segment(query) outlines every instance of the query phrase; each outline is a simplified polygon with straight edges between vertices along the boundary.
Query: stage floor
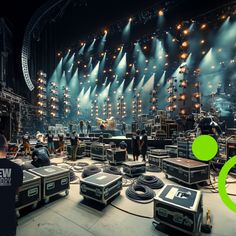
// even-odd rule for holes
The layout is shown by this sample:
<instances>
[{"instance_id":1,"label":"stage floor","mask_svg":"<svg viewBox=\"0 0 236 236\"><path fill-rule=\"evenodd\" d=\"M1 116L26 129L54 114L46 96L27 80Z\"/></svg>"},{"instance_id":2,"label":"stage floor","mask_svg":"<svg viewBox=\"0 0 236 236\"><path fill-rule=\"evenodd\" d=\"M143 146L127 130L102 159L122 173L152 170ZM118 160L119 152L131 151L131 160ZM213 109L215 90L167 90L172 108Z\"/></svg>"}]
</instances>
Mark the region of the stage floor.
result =
<instances>
[{"instance_id":1,"label":"stage floor","mask_svg":"<svg viewBox=\"0 0 236 236\"><path fill-rule=\"evenodd\" d=\"M79 179L75 183L71 185L70 193L68 197L59 196L52 199L49 204L44 205L33 211L27 212L19 220L19 225L17 231L17 236L27 236L31 235L38 236L63 236L67 235L74 236L90 236L94 235L99 236L128 236L132 235L139 236L156 236L173 235L173 233L166 233L155 230L152 224L153 219L146 219L132 215L132 213L148 217L153 217L153 203L145 204L140 204L130 201L125 195L126 186L124 187L119 197L113 200L112 205L109 205L103 209L98 210L82 204L83 197L79 193ZM223 204L218 194L212 193L208 190L202 190L203 196L204 216L207 209L211 209L213 227L211 236L231 236L236 234L236 227L235 223L236 215ZM169 179L167 180L162 172L160 173L147 172L147 174L155 175L162 179L165 184L177 184ZM227 191L236 194L236 184L231 184L227 187ZM97 162L87 157L77 161L92 163ZM58 157L51 160L55 163L62 163L64 158ZM114 205L131 213L131 214L126 213L114 207ZM77 172L76 174L79 178L82 174ZM236 197L230 197L235 203ZM128 159L132 159L131 154ZM228 180L233 181L233 179Z\"/></svg>"}]
</instances>

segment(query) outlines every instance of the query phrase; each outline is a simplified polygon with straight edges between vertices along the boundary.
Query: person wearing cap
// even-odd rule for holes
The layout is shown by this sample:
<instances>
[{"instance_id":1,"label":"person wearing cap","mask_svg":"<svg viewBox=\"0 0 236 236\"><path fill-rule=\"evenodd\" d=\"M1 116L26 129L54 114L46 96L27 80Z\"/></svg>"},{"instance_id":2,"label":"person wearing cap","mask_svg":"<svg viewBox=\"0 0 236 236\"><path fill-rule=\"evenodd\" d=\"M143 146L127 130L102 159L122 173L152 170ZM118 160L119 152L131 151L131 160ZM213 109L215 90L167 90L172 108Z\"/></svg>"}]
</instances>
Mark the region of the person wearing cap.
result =
<instances>
[{"instance_id":1,"label":"person wearing cap","mask_svg":"<svg viewBox=\"0 0 236 236\"><path fill-rule=\"evenodd\" d=\"M7 236L16 236L17 220L16 213L15 209L16 197L19 191L19 187L23 184L23 172L20 166L15 163L11 162L10 160L6 159L7 151L8 147L6 139L3 135L0 135L0 207L1 211L0 216L0 235Z\"/></svg>"}]
</instances>

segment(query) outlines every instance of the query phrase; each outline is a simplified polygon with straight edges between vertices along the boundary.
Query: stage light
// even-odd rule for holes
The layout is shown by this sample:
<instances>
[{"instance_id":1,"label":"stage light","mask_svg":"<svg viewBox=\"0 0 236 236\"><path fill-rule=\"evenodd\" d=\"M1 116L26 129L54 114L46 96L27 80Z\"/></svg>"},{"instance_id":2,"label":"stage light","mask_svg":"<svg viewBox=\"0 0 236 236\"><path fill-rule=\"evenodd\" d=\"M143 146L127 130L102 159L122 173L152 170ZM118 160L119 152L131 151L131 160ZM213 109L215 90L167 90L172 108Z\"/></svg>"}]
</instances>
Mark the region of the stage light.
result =
<instances>
[{"instance_id":1,"label":"stage light","mask_svg":"<svg viewBox=\"0 0 236 236\"><path fill-rule=\"evenodd\" d=\"M116 56L114 54L113 59L116 59Z\"/></svg>"},{"instance_id":2,"label":"stage light","mask_svg":"<svg viewBox=\"0 0 236 236\"><path fill-rule=\"evenodd\" d=\"M84 46L84 44L85 43L81 42L81 46Z\"/></svg>"},{"instance_id":3,"label":"stage light","mask_svg":"<svg viewBox=\"0 0 236 236\"><path fill-rule=\"evenodd\" d=\"M158 13L159 16L163 16L164 14L163 10L159 10Z\"/></svg>"},{"instance_id":4,"label":"stage light","mask_svg":"<svg viewBox=\"0 0 236 236\"><path fill-rule=\"evenodd\" d=\"M146 63L148 63L148 60L145 60Z\"/></svg>"},{"instance_id":5,"label":"stage light","mask_svg":"<svg viewBox=\"0 0 236 236\"><path fill-rule=\"evenodd\" d=\"M119 51L122 49L119 47L116 49Z\"/></svg>"},{"instance_id":6,"label":"stage light","mask_svg":"<svg viewBox=\"0 0 236 236\"><path fill-rule=\"evenodd\" d=\"M202 51L202 55L206 54L206 51Z\"/></svg>"},{"instance_id":7,"label":"stage light","mask_svg":"<svg viewBox=\"0 0 236 236\"><path fill-rule=\"evenodd\" d=\"M146 50L147 48L147 46L144 46L143 49Z\"/></svg>"},{"instance_id":8,"label":"stage light","mask_svg":"<svg viewBox=\"0 0 236 236\"><path fill-rule=\"evenodd\" d=\"M202 24L201 27L202 30L206 28L207 25L206 24Z\"/></svg>"},{"instance_id":9,"label":"stage light","mask_svg":"<svg viewBox=\"0 0 236 236\"><path fill-rule=\"evenodd\" d=\"M188 41L185 41L182 43L182 47L187 47L188 45Z\"/></svg>"},{"instance_id":10,"label":"stage light","mask_svg":"<svg viewBox=\"0 0 236 236\"><path fill-rule=\"evenodd\" d=\"M199 103L195 103L197 104L194 104L195 109L199 109L201 105Z\"/></svg>"},{"instance_id":11,"label":"stage light","mask_svg":"<svg viewBox=\"0 0 236 236\"><path fill-rule=\"evenodd\" d=\"M147 68L143 69L146 71L149 69Z\"/></svg>"},{"instance_id":12,"label":"stage light","mask_svg":"<svg viewBox=\"0 0 236 236\"><path fill-rule=\"evenodd\" d=\"M187 98L187 94L186 93L182 93L181 95L180 93L179 100L181 101L185 101Z\"/></svg>"},{"instance_id":13,"label":"stage light","mask_svg":"<svg viewBox=\"0 0 236 236\"><path fill-rule=\"evenodd\" d=\"M105 29L104 32L104 34L107 34L108 32L109 31Z\"/></svg>"},{"instance_id":14,"label":"stage light","mask_svg":"<svg viewBox=\"0 0 236 236\"><path fill-rule=\"evenodd\" d=\"M57 56L60 57L61 55L61 53L57 53Z\"/></svg>"},{"instance_id":15,"label":"stage light","mask_svg":"<svg viewBox=\"0 0 236 236\"><path fill-rule=\"evenodd\" d=\"M84 68L88 67L86 66L88 65L84 65Z\"/></svg>"},{"instance_id":16,"label":"stage light","mask_svg":"<svg viewBox=\"0 0 236 236\"><path fill-rule=\"evenodd\" d=\"M227 16L225 15L223 15L219 18L222 20L226 19Z\"/></svg>"},{"instance_id":17,"label":"stage light","mask_svg":"<svg viewBox=\"0 0 236 236\"><path fill-rule=\"evenodd\" d=\"M177 30L180 30L182 28L181 24L178 24L177 26Z\"/></svg>"},{"instance_id":18,"label":"stage light","mask_svg":"<svg viewBox=\"0 0 236 236\"><path fill-rule=\"evenodd\" d=\"M220 48L219 47L218 52L222 52L222 48Z\"/></svg>"},{"instance_id":19,"label":"stage light","mask_svg":"<svg viewBox=\"0 0 236 236\"><path fill-rule=\"evenodd\" d=\"M174 38L173 37L172 42L176 42L176 39Z\"/></svg>"},{"instance_id":20,"label":"stage light","mask_svg":"<svg viewBox=\"0 0 236 236\"><path fill-rule=\"evenodd\" d=\"M183 34L186 35L190 34L189 33L189 31L190 30L187 29L183 30Z\"/></svg>"},{"instance_id":21,"label":"stage light","mask_svg":"<svg viewBox=\"0 0 236 236\"><path fill-rule=\"evenodd\" d=\"M181 108L180 110L180 114L185 115L187 111L186 110L185 108Z\"/></svg>"},{"instance_id":22,"label":"stage light","mask_svg":"<svg viewBox=\"0 0 236 236\"><path fill-rule=\"evenodd\" d=\"M132 64L129 64L129 67L132 67Z\"/></svg>"},{"instance_id":23,"label":"stage light","mask_svg":"<svg viewBox=\"0 0 236 236\"><path fill-rule=\"evenodd\" d=\"M132 20L131 16L129 19L129 22L133 21Z\"/></svg>"},{"instance_id":24,"label":"stage light","mask_svg":"<svg viewBox=\"0 0 236 236\"><path fill-rule=\"evenodd\" d=\"M212 64L211 69L215 69L215 66L213 65Z\"/></svg>"},{"instance_id":25,"label":"stage light","mask_svg":"<svg viewBox=\"0 0 236 236\"><path fill-rule=\"evenodd\" d=\"M185 59L189 56L188 55L187 53L182 53L180 57L182 58L180 59Z\"/></svg>"},{"instance_id":26,"label":"stage light","mask_svg":"<svg viewBox=\"0 0 236 236\"><path fill-rule=\"evenodd\" d=\"M203 44L205 43L205 40L201 40L200 43Z\"/></svg>"}]
</instances>

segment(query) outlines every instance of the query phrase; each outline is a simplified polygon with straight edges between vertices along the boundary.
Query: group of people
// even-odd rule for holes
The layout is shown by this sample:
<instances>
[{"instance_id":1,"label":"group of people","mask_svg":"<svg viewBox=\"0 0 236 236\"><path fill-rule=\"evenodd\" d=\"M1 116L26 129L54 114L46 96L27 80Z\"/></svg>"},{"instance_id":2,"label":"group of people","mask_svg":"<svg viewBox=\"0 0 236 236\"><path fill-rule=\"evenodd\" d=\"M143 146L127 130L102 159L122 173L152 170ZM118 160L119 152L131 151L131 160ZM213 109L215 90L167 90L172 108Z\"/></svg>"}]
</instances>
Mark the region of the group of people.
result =
<instances>
[{"instance_id":1,"label":"group of people","mask_svg":"<svg viewBox=\"0 0 236 236\"><path fill-rule=\"evenodd\" d=\"M85 122L82 120L81 119L79 123L80 129L80 133L84 134L84 130ZM87 134L91 133L92 125L91 127L91 122L90 121L86 121L86 126Z\"/></svg>"},{"instance_id":2,"label":"group of people","mask_svg":"<svg viewBox=\"0 0 236 236\"><path fill-rule=\"evenodd\" d=\"M141 153L144 163L146 160L147 149L148 145L147 144L148 138L145 130L140 131L139 129L135 131L137 132L136 133L132 138L132 144L133 160L137 162L140 155Z\"/></svg>"}]
</instances>

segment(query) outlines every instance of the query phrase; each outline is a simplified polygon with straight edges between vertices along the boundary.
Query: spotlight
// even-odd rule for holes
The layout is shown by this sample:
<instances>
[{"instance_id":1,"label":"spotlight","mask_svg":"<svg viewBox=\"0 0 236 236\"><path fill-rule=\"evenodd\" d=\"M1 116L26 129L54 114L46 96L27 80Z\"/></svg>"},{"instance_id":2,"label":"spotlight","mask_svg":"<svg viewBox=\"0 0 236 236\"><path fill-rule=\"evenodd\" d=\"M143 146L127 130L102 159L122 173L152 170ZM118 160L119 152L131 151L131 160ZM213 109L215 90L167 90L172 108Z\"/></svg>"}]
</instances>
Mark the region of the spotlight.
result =
<instances>
[{"instance_id":1,"label":"spotlight","mask_svg":"<svg viewBox=\"0 0 236 236\"><path fill-rule=\"evenodd\" d=\"M186 35L190 34L189 33L189 31L190 30L187 29L183 30L183 34Z\"/></svg>"},{"instance_id":2,"label":"spotlight","mask_svg":"<svg viewBox=\"0 0 236 236\"><path fill-rule=\"evenodd\" d=\"M189 56L188 55L187 53L182 53L180 57L182 58L180 59L185 59Z\"/></svg>"},{"instance_id":3,"label":"spotlight","mask_svg":"<svg viewBox=\"0 0 236 236\"><path fill-rule=\"evenodd\" d=\"M146 50L147 48L147 46L144 46L143 49Z\"/></svg>"},{"instance_id":4,"label":"spotlight","mask_svg":"<svg viewBox=\"0 0 236 236\"><path fill-rule=\"evenodd\" d=\"M200 43L203 44L206 42L203 40L201 40Z\"/></svg>"},{"instance_id":5,"label":"spotlight","mask_svg":"<svg viewBox=\"0 0 236 236\"><path fill-rule=\"evenodd\" d=\"M109 31L105 29L104 32L104 34L107 34L108 32Z\"/></svg>"},{"instance_id":6,"label":"spotlight","mask_svg":"<svg viewBox=\"0 0 236 236\"><path fill-rule=\"evenodd\" d=\"M219 18L222 20L226 19L226 15L223 15Z\"/></svg>"},{"instance_id":7,"label":"spotlight","mask_svg":"<svg viewBox=\"0 0 236 236\"><path fill-rule=\"evenodd\" d=\"M159 16L163 16L164 14L163 10L159 10L158 13Z\"/></svg>"},{"instance_id":8,"label":"spotlight","mask_svg":"<svg viewBox=\"0 0 236 236\"><path fill-rule=\"evenodd\" d=\"M178 30L180 30L182 26L180 25L182 24L178 24L177 27Z\"/></svg>"},{"instance_id":9,"label":"spotlight","mask_svg":"<svg viewBox=\"0 0 236 236\"><path fill-rule=\"evenodd\" d=\"M129 19L129 22L133 21L132 20L131 16Z\"/></svg>"},{"instance_id":10,"label":"spotlight","mask_svg":"<svg viewBox=\"0 0 236 236\"><path fill-rule=\"evenodd\" d=\"M182 47L187 47L188 45L188 41L185 41L182 43Z\"/></svg>"},{"instance_id":11,"label":"spotlight","mask_svg":"<svg viewBox=\"0 0 236 236\"><path fill-rule=\"evenodd\" d=\"M206 24L202 24L201 27L201 29L205 29L207 25Z\"/></svg>"}]
</instances>

